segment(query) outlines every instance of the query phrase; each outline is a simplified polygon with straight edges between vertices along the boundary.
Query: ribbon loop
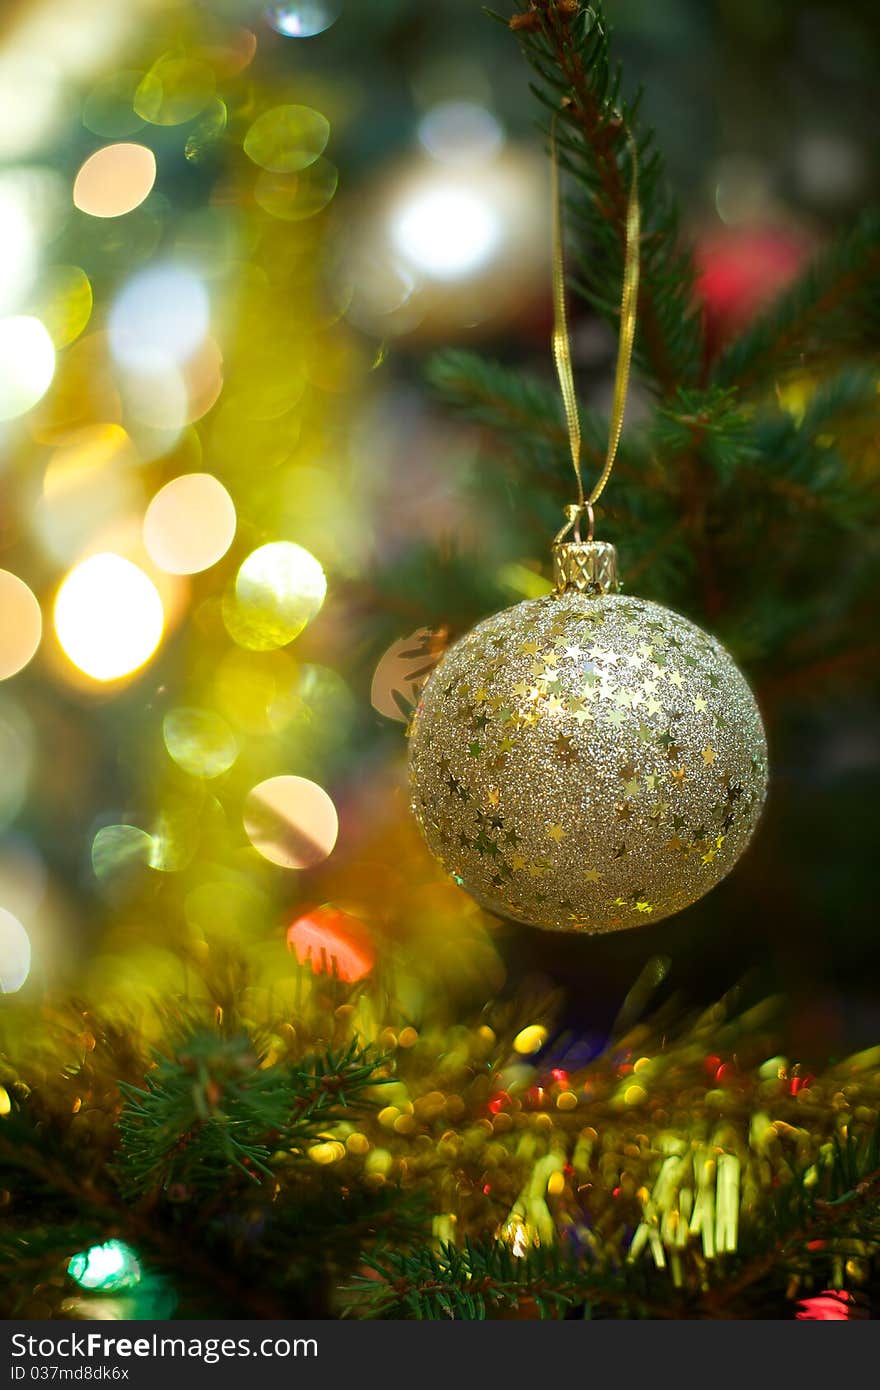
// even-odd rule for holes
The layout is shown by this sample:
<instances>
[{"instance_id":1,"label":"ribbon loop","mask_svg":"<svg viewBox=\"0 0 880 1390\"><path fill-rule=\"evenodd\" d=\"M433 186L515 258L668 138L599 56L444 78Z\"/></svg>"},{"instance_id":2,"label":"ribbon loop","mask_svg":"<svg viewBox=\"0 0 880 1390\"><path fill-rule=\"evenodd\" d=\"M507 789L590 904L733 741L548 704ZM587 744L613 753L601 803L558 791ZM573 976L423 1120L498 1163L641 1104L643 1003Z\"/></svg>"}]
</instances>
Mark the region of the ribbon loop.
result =
<instances>
[{"instance_id":1,"label":"ribbon loop","mask_svg":"<svg viewBox=\"0 0 880 1390\"><path fill-rule=\"evenodd\" d=\"M550 134L551 162L551 190L553 213L553 299L554 303L553 352L566 418L572 464L577 487L576 519L570 516L564 532L577 525L585 511L589 518L591 540L593 532L593 508L608 482L615 462L622 432L636 324L640 263L639 250L641 223L638 189L638 157L634 138L627 132L632 172L626 213L624 267L618 349L607 449L603 468L589 495L585 494L581 466L581 430L575 390L566 310L563 223L557 138L558 112L552 118Z\"/></svg>"}]
</instances>

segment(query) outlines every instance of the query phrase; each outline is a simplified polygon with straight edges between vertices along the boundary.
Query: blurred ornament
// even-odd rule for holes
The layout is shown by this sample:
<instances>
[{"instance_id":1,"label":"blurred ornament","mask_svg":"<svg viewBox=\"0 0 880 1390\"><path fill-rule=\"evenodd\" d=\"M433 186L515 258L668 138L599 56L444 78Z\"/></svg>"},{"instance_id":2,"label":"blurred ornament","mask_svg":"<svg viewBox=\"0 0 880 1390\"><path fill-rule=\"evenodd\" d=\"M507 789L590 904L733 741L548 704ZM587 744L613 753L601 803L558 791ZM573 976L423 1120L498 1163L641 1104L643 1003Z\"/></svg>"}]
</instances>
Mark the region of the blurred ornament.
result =
<instances>
[{"instance_id":1,"label":"blurred ornament","mask_svg":"<svg viewBox=\"0 0 880 1390\"><path fill-rule=\"evenodd\" d=\"M354 982L363 978L371 971L375 962L375 952L366 928L356 917L332 905L328 904L313 909L301 916L289 926L287 933L288 948L295 953L300 964L310 963L314 973L335 974L341 981Z\"/></svg>"},{"instance_id":2,"label":"blurred ornament","mask_svg":"<svg viewBox=\"0 0 880 1390\"><path fill-rule=\"evenodd\" d=\"M371 705L385 717L406 723L410 719L419 694L427 678L439 659L446 645L447 631L434 632L431 628L420 628L409 636L397 640L387 650L376 667L371 688Z\"/></svg>"},{"instance_id":3,"label":"blurred ornament","mask_svg":"<svg viewBox=\"0 0 880 1390\"><path fill-rule=\"evenodd\" d=\"M803 236L782 227L741 227L703 236L696 242L697 291L703 305L710 351L715 351L740 331L778 294L798 276L810 254L809 245Z\"/></svg>"},{"instance_id":4,"label":"blurred ornament","mask_svg":"<svg viewBox=\"0 0 880 1390\"><path fill-rule=\"evenodd\" d=\"M698 900L731 869L751 838L767 789L766 745L760 715L745 680L722 645L687 620L657 604L619 594L613 546L571 542L553 547L558 589L548 598L526 601L483 621L444 656L425 686L411 729L410 764L414 814L433 853L461 885L489 911L538 926L593 934L656 921Z\"/></svg>"},{"instance_id":5,"label":"blurred ornament","mask_svg":"<svg viewBox=\"0 0 880 1390\"><path fill-rule=\"evenodd\" d=\"M820 1294L799 1300L796 1319L822 1321L847 1320L852 1317L853 1296L845 1290L827 1290Z\"/></svg>"}]
</instances>

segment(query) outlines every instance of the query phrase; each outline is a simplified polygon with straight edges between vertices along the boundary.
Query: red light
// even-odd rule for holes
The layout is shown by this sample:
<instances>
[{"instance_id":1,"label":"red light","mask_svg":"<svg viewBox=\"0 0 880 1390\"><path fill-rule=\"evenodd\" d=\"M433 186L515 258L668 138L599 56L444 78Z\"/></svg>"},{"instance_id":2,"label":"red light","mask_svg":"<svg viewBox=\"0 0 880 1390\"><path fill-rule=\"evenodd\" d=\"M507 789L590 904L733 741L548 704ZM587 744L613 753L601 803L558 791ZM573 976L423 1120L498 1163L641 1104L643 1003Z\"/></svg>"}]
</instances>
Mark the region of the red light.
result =
<instances>
[{"instance_id":1,"label":"red light","mask_svg":"<svg viewBox=\"0 0 880 1390\"><path fill-rule=\"evenodd\" d=\"M561 1068L554 1068L551 1072L552 1078L556 1081L564 1085L568 1085L568 1075L567 1071Z\"/></svg>"},{"instance_id":2,"label":"red light","mask_svg":"<svg viewBox=\"0 0 880 1390\"><path fill-rule=\"evenodd\" d=\"M505 1105L510 1103L510 1095L505 1091L501 1091L491 1098L488 1104L488 1108L493 1114L497 1114L503 1109Z\"/></svg>"},{"instance_id":3,"label":"red light","mask_svg":"<svg viewBox=\"0 0 880 1390\"><path fill-rule=\"evenodd\" d=\"M362 979L370 972L375 962L375 952L365 927L357 918L331 905L314 908L289 926L287 933L287 948L294 951L300 964L310 961L314 973L336 973L340 980L351 983Z\"/></svg>"},{"instance_id":4,"label":"red light","mask_svg":"<svg viewBox=\"0 0 880 1390\"><path fill-rule=\"evenodd\" d=\"M854 1302L852 1295L846 1291L840 1290L836 1291L827 1290L820 1294L800 1301L796 1320L848 1320L850 1314L848 1306Z\"/></svg>"},{"instance_id":5,"label":"red light","mask_svg":"<svg viewBox=\"0 0 880 1390\"><path fill-rule=\"evenodd\" d=\"M485 1183L482 1189L484 1195L488 1195L491 1190L491 1186L489 1183Z\"/></svg>"},{"instance_id":6,"label":"red light","mask_svg":"<svg viewBox=\"0 0 880 1390\"><path fill-rule=\"evenodd\" d=\"M796 1096L800 1091L808 1088L814 1078L809 1074L804 1075L796 1075L791 1078L789 1084L789 1088L791 1096Z\"/></svg>"}]
</instances>

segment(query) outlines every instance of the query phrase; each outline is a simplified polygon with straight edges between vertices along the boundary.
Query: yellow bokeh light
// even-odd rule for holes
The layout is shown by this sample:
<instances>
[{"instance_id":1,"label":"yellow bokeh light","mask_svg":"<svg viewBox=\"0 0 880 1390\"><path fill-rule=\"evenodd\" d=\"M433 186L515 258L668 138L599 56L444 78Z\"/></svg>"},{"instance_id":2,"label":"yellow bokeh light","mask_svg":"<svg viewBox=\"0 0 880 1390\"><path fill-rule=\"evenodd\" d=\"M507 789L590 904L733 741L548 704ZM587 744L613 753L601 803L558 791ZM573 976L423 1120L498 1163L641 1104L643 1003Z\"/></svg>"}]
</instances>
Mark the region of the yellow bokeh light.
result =
<instances>
[{"instance_id":1,"label":"yellow bokeh light","mask_svg":"<svg viewBox=\"0 0 880 1390\"><path fill-rule=\"evenodd\" d=\"M55 349L48 331L39 319L28 315L12 315L0 320L0 420L13 419L27 412L43 397L53 378L55 367Z\"/></svg>"},{"instance_id":2,"label":"yellow bokeh light","mask_svg":"<svg viewBox=\"0 0 880 1390\"><path fill-rule=\"evenodd\" d=\"M143 529L145 547L154 565L171 574L193 574L207 569L219 561L232 543L236 528L236 511L230 495L220 482L209 473L189 473L171 480L154 496L146 512Z\"/></svg>"},{"instance_id":3,"label":"yellow bokeh light","mask_svg":"<svg viewBox=\"0 0 880 1390\"><path fill-rule=\"evenodd\" d=\"M238 571L233 596L228 596L224 608L224 620L231 636L238 644L251 650L266 651L286 645L298 635L321 608L326 594L326 579L320 563L305 548L290 542L273 542L260 547L249 555Z\"/></svg>"},{"instance_id":4,"label":"yellow bokeh light","mask_svg":"<svg viewBox=\"0 0 880 1390\"><path fill-rule=\"evenodd\" d=\"M334 848L338 833L338 816L332 800L321 787L305 778L291 775L282 775L268 779L254 787L247 797L244 810L244 827L249 840L262 856L271 862L286 868L303 869L312 867L326 859Z\"/></svg>"},{"instance_id":5,"label":"yellow bokeh light","mask_svg":"<svg viewBox=\"0 0 880 1390\"><path fill-rule=\"evenodd\" d=\"M164 612L159 592L146 574L130 561L117 554L105 552L89 557L74 568L63 581L55 601L54 622L59 643L72 664L92 679L103 682L116 680L132 673L148 661L158 647L164 627Z\"/></svg>"},{"instance_id":6,"label":"yellow bokeh light","mask_svg":"<svg viewBox=\"0 0 880 1390\"><path fill-rule=\"evenodd\" d=\"M514 1050L521 1055L529 1055L540 1050L548 1036L548 1030L542 1025L533 1024L522 1029L516 1036L513 1043Z\"/></svg>"},{"instance_id":7,"label":"yellow bokeh light","mask_svg":"<svg viewBox=\"0 0 880 1390\"><path fill-rule=\"evenodd\" d=\"M108 422L88 426L70 433L65 442L53 452L44 474L42 494L33 510L31 524L45 550L59 563L68 564L79 558L100 531L123 515L131 514L143 506L141 479L137 467L139 459L129 435L119 424ZM96 549L111 549L109 545L98 545Z\"/></svg>"},{"instance_id":8,"label":"yellow bokeh light","mask_svg":"<svg viewBox=\"0 0 880 1390\"><path fill-rule=\"evenodd\" d=\"M193 776L209 779L222 775L232 767L238 755L238 742L225 720L213 711L195 708L181 707L168 712L163 722L163 735L168 754L183 770Z\"/></svg>"},{"instance_id":9,"label":"yellow bokeh light","mask_svg":"<svg viewBox=\"0 0 880 1390\"><path fill-rule=\"evenodd\" d=\"M137 207L147 198L155 183L157 169L155 156L149 148L140 144L123 142L108 145L94 152L81 166L74 182L73 191L73 202L78 209L94 217L107 218L122 216Z\"/></svg>"},{"instance_id":10,"label":"yellow bokeh light","mask_svg":"<svg viewBox=\"0 0 880 1390\"><path fill-rule=\"evenodd\" d=\"M40 642L42 631L42 616L39 603L30 589L20 578L6 570L0 570L0 680L8 679L26 666L34 655Z\"/></svg>"},{"instance_id":11,"label":"yellow bokeh light","mask_svg":"<svg viewBox=\"0 0 880 1390\"><path fill-rule=\"evenodd\" d=\"M40 319L44 324L56 349L64 347L76 340L88 325L93 307L93 293L90 281L83 268L72 265L57 265L48 270L42 277L39 310Z\"/></svg>"},{"instance_id":12,"label":"yellow bokeh light","mask_svg":"<svg viewBox=\"0 0 880 1390\"><path fill-rule=\"evenodd\" d=\"M298 105L285 105L271 108L254 121L244 138L243 146L245 153L255 164L271 173L289 173L303 170L316 161L326 147L330 133L330 124L322 113L307 107Z\"/></svg>"},{"instance_id":13,"label":"yellow bokeh light","mask_svg":"<svg viewBox=\"0 0 880 1390\"><path fill-rule=\"evenodd\" d=\"M133 105L135 113L144 120L160 126L172 126L185 123L200 113L213 99L215 87L215 78L212 69L204 62L184 57L172 52L162 56L142 78L135 91Z\"/></svg>"}]
</instances>

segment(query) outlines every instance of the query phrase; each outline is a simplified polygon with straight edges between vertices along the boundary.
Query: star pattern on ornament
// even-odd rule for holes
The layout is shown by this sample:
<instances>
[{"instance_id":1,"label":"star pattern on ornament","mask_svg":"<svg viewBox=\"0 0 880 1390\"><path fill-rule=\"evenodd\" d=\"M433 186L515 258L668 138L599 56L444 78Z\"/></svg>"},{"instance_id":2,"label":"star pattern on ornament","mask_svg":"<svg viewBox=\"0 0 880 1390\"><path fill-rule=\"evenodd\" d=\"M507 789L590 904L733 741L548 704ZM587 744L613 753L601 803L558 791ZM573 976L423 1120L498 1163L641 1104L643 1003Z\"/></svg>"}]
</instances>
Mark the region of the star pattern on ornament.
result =
<instances>
[{"instance_id":1,"label":"star pattern on ornament","mask_svg":"<svg viewBox=\"0 0 880 1390\"><path fill-rule=\"evenodd\" d=\"M460 883L493 911L571 930L609 930L664 916L693 900L727 870L746 842L763 799L767 763L759 722L740 678L720 646L679 617L642 600L619 597L590 601L564 596L526 602L483 623L445 655L421 695L408 730L414 781L413 807L429 842Z\"/></svg>"}]
</instances>

